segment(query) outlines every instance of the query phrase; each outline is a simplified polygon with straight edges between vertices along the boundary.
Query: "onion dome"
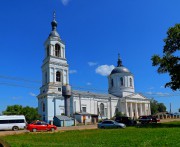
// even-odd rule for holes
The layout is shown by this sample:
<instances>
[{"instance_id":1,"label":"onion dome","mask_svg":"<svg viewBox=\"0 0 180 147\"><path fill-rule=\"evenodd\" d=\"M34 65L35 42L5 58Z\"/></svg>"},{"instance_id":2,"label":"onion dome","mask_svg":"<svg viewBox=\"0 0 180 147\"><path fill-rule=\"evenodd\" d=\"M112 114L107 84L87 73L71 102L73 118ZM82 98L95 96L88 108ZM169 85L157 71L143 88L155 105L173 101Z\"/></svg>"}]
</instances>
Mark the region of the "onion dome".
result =
<instances>
[{"instance_id":1,"label":"onion dome","mask_svg":"<svg viewBox=\"0 0 180 147\"><path fill-rule=\"evenodd\" d=\"M57 26L57 23L55 19L55 12L54 10L53 17L53 21L51 22L52 30L50 34L49 33L49 37L59 37L60 39L60 36L56 30Z\"/></svg>"},{"instance_id":2,"label":"onion dome","mask_svg":"<svg viewBox=\"0 0 180 147\"><path fill-rule=\"evenodd\" d=\"M118 56L117 67L115 67L111 72L111 76L112 74L121 73L130 73L130 72L127 68L122 65L122 59L121 61L120 56L118 53Z\"/></svg>"}]
</instances>

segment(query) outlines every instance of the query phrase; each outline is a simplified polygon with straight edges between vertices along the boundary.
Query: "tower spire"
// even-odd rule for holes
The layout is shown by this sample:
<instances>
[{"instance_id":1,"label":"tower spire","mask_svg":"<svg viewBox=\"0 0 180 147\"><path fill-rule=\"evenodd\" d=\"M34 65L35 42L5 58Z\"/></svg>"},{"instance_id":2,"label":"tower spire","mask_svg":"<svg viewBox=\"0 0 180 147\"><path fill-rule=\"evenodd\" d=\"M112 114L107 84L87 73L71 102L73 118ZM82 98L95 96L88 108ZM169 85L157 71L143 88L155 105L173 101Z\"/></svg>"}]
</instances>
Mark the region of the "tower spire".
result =
<instances>
[{"instance_id":1,"label":"tower spire","mask_svg":"<svg viewBox=\"0 0 180 147\"><path fill-rule=\"evenodd\" d=\"M53 19L55 22L56 14L55 9L53 12Z\"/></svg>"},{"instance_id":2,"label":"tower spire","mask_svg":"<svg viewBox=\"0 0 180 147\"><path fill-rule=\"evenodd\" d=\"M54 10L53 15L53 21L51 23L52 27L52 31L56 31L57 25L56 19L54 18L56 18L56 14Z\"/></svg>"},{"instance_id":3,"label":"tower spire","mask_svg":"<svg viewBox=\"0 0 180 147\"><path fill-rule=\"evenodd\" d=\"M118 52L118 58L117 67L123 66L122 65L122 61L120 57L120 54Z\"/></svg>"},{"instance_id":4,"label":"tower spire","mask_svg":"<svg viewBox=\"0 0 180 147\"><path fill-rule=\"evenodd\" d=\"M56 37L60 38L60 37L57 31L56 32L57 24L58 24L56 20L56 13L57 12L53 11L53 19L51 23L52 29L51 33L48 35L51 37Z\"/></svg>"}]
</instances>

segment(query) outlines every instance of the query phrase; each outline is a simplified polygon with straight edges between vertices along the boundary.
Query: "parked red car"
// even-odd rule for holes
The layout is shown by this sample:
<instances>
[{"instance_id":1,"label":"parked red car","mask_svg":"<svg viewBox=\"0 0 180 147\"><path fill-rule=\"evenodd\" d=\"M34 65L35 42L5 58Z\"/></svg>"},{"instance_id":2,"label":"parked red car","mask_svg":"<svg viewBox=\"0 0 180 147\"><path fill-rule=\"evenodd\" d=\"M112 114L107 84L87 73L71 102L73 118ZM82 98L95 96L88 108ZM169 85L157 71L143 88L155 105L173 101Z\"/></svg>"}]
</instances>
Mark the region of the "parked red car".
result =
<instances>
[{"instance_id":1,"label":"parked red car","mask_svg":"<svg viewBox=\"0 0 180 147\"><path fill-rule=\"evenodd\" d=\"M30 132L43 131L54 131L58 128L54 125L52 125L45 123L47 122L41 121L36 121L32 122L32 123L27 125L27 130L32 131Z\"/></svg>"},{"instance_id":2,"label":"parked red car","mask_svg":"<svg viewBox=\"0 0 180 147\"><path fill-rule=\"evenodd\" d=\"M159 120L156 116L152 116L150 115L148 116L140 116L138 120L141 124L151 123L155 123L160 122L160 118Z\"/></svg>"}]
</instances>

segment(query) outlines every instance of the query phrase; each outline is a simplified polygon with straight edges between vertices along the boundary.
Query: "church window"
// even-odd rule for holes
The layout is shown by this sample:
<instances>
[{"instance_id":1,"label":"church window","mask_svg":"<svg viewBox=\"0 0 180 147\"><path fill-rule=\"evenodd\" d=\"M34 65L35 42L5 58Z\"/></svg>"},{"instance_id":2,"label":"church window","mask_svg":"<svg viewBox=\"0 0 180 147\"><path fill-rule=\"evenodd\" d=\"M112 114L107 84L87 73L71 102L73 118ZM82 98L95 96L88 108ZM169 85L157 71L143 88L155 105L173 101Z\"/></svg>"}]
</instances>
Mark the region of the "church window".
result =
<instances>
[{"instance_id":1,"label":"church window","mask_svg":"<svg viewBox=\"0 0 180 147\"><path fill-rule=\"evenodd\" d=\"M47 71L45 74L45 83L47 83Z\"/></svg>"},{"instance_id":2,"label":"church window","mask_svg":"<svg viewBox=\"0 0 180 147\"><path fill-rule=\"evenodd\" d=\"M45 104L46 103L42 102L42 111L45 112Z\"/></svg>"},{"instance_id":3,"label":"church window","mask_svg":"<svg viewBox=\"0 0 180 147\"><path fill-rule=\"evenodd\" d=\"M61 81L61 74L58 70L56 73L56 81L59 82Z\"/></svg>"},{"instance_id":4,"label":"church window","mask_svg":"<svg viewBox=\"0 0 180 147\"><path fill-rule=\"evenodd\" d=\"M49 46L47 46L47 58L49 55Z\"/></svg>"},{"instance_id":5,"label":"church window","mask_svg":"<svg viewBox=\"0 0 180 147\"><path fill-rule=\"evenodd\" d=\"M104 116L104 104L102 102L100 105L100 115L103 116Z\"/></svg>"},{"instance_id":6,"label":"church window","mask_svg":"<svg viewBox=\"0 0 180 147\"><path fill-rule=\"evenodd\" d=\"M82 107L82 112L86 112L86 107Z\"/></svg>"},{"instance_id":7,"label":"church window","mask_svg":"<svg viewBox=\"0 0 180 147\"><path fill-rule=\"evenodd\" d=\"M113 88L114 83L112 78L111 81L111 85Z\"/></svg>"},{"instance_id":8,"label":"church window","mask_svg":"<svg viewBox=\"0 0 180 147\"><path fill-rule=\"evenodd\" d=\"M55 56L60 57L60 45L56 44L55 47Z\"/></svg>"},{"instance_id":9,"label":"church window","mask_svg":"<svg viewBox=\"0 0 180 147\"><path fill-rule=\"evenodd\" d=\"M108 115L107 108L105 108L104 114L107 118Z\"/></svg>"},{"instance_id":10,"label":"church window","mask_svg":"<svg viewBox=\"0 0 180 147\"><path fill-rule=\"evenodd\" d=\"M132 88L132 78L130 78L130 85Z\"/></svg>"},{"instance_id":11,"label":"church window","mask_svg":"<svg viewBox=\"0 0 180 147\"><path fill-rule=\"evenodd\" d=\"M121 76L120 81L122 87L123 85L123 78Z\"/></svg>"}]
</instances>

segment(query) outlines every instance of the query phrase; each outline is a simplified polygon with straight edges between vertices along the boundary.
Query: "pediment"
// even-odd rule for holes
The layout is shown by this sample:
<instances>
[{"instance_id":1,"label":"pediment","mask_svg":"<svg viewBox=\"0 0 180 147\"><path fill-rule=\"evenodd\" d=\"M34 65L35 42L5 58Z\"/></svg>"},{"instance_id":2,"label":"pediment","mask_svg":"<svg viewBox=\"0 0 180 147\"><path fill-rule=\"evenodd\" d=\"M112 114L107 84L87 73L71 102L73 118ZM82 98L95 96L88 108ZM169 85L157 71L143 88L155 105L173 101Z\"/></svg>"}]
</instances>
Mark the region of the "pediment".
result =
<instances>
[{"instance_id":1,"label":"pediment","mask_svg":"<svg viewBox=\"0 0 180 147\"><path fill-rule=\"evenodd\" d=\"M133 93L135 94L128 95L125 97L129 98L142 99L149 99L143 95L139 93Z\"/></svg>"}]
</instances>

